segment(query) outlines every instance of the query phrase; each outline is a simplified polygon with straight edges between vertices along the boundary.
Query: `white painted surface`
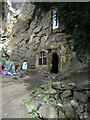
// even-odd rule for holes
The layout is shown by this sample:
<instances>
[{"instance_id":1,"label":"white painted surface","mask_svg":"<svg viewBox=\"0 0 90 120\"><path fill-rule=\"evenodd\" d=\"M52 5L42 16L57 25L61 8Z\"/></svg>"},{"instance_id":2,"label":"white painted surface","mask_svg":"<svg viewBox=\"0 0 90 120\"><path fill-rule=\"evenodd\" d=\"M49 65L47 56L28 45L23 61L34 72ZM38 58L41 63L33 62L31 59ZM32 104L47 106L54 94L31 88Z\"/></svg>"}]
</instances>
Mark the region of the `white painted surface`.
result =
<instances>
[{"instance_id":1,"label":"white painted surface","mask_svg":"<svg viewBox=\"0 0 90 120\"><path fill-rule=\"evenodd\" d=\"M53 10L53 30L58 28L59 27L59 23L57 17L56 19L56 15L57 11L55 10ZM56 23L57 21L57 25Z\"/></svg>"}]
</instances>

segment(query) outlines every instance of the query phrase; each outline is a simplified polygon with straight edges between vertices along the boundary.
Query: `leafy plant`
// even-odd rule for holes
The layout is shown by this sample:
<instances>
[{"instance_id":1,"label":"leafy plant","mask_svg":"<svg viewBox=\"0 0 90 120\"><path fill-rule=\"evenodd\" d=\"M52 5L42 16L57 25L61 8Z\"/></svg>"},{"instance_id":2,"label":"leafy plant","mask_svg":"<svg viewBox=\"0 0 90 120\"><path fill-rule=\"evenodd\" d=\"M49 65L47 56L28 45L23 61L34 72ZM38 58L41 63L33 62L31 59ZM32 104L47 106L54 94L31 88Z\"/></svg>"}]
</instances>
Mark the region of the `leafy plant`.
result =
<instances>
[{"instance_id":1,"label":"leafy plant","mask_svg":"<svg viewBox=\"0 0 90 120\"><path fill-rule=\"evenodd\" d=\"M50 80L46 82L48 83L46 84L51 83L53 82L53 80Z\"/></svg>"},{"instance_id":2,"label":"leafy plant","mask_svg":"<svg viewBox=\"0 0 90 120\"><path fill-rule=\"evenodd\" d=\"M36 108L32 108L32 112L36 112L37 110L37 106Z\"/></svg>"},{"instance_id":3,"label":"leafy plant","mask_svg":"<svg viewBox=\"0 0 90 120\"><path fill-rule=\"evenodd\" d=\"M27 103L25 103L25 106L27 106Z\"/></svg>"},{"instance_id":4,"label":"leafy plant","mask_svg":"<svg viewBox=\"0 0 90 120\"><path fill-rule=\"evenodd\" d=\"M34 91L37 95L40 91L40 89L39 88L35 88Z\"/></svg>"},{"instance_id":5,"label":"leafy plant","mask_svg":"<svg viewBox=\"0 0 90 120\"><path fill-rule=\"evenodd\" d=\"M48 89L52 89L52 86L49 86Z\"/></svg>"},{"instance_id":6,"label":"leafy plant","mask_svg":"<svg viewBox=\"0 0 90 120\"><path fill-rule=\"evenodd\" d=\"M49 88L46 86L45 85L44 90L47 90Z\"/></svg>"},{"instance_id":7,"label":"leafy plant","mask_svg":"<svg viewBox=\"0 0 90 120\"><path fill-rule=\"evenodd\" d=\"M45 95L44 95L40 98L43 99L47 96Z\"/></svg>"},{"instance_id":8,"label":"leafy plant","mask_svg":"<svg viewBox=\"0 0 90 120\"><path fill-rule=\"evenodd\" d=\"M29 110L28 113L31 114L33 113Z\"/></svg>"},{"instance_id":9,"label":"leafy plant","mask_svg":"<svg viewBox=\"0 0 90 120\"><path fill-rule=\"evenodd\" d=\"M31 114L35 114L36 110L37 112L37 106L36 108L32 108L32 111L29 110L28 113Z\"/></svg>"},{"instance_id":10,"label":"leafy plant","mask_svg":"<svg viewBox=\"0 0 90 120\"><path fill-rule=\"evenodd\" d=\"M75 96L74 99L77 103L78 101L76 97Z\"/></svg>"},{"instance_id":11,"label":"leafy plant","mask_svg":"<svg viewBox=\"0 0 90 120\"><path fill-rule=\"evenodd\" d=\"M33 99L34 98L30 97L27 102L28 103L33 100Z\"/></svg>"},{"instance_id":12,"label":"leafy plant","mask_svg":"<svg viewBox=\"0 0 90 120\"><path fill-rule=\"evenodd\" d=\"M34 120L38 120L39 116L38 114L37 114L34 119Z\"/></svg>"}]
</instances>

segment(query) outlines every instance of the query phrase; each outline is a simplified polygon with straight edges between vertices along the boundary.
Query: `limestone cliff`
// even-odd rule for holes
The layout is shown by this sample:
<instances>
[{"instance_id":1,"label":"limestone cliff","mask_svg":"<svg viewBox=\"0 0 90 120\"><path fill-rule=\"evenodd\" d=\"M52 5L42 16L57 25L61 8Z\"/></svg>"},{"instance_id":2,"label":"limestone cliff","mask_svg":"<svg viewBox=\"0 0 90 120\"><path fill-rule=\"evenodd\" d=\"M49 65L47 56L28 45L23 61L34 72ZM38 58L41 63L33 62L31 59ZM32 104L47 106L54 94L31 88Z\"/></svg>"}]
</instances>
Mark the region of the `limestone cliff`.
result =
<instances>
[{"instance_id":1,"label":"limestone cliff","mask_svg":"<svg viewBox=\"0 0 90 120\"><path fill-rule=\"evenodd\" d=\"M7 53L8 57L7 59L10 60L15 61L17 67L22 64L23 61L27 61L28 63L28 68L43 68L47 69L47 67L50 72L52 68L53 55L55 52L58 56L58 71L66 70L69 69L70 65L70 62L73 57L75 57L75 53L72 51L73 45L72 46L73 41L70 35L65 34L63 31L65 29L64 26L60 25L60 26L58 29L54 30L52 30L52 10L44 11L40 12L40 14L35 16L34 17L35 6L33 5L29 2L24 2L26 3L7 3L6 5L6 9L4 12L4 13L8 11L8 15L6 15L7 21L7 23L4 27L4 23L3 25L2 34L5 38L2 46L3 50L3 56L6 57L5 52ZM43 65L39 65L39 52L41 52L44 51L47 53L47 62L45 66Z\"/></svg>"}]
</instances>

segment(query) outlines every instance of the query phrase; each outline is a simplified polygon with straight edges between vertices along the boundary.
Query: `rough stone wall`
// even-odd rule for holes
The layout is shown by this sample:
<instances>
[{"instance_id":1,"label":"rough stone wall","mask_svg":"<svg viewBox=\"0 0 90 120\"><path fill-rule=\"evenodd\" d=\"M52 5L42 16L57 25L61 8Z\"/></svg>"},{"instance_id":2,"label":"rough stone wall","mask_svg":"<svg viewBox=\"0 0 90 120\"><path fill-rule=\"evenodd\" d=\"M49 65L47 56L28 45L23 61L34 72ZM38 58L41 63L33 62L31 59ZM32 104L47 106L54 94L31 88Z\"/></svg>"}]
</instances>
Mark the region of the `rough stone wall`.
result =
<instances>
[{"instance_id":1,"label":"rough stone wall","mask_svg":"<svg viewBox=\"0 0 90 120\"><path fill-rule=\"evenodd\" d=\"M68 69L70 65L70 58L71 60L74 56L75 58L75 53L72 52L72 48L73 48L72 44L73 40L72 40L70 35L68 35L63 32L64 28L61 24L60 26L61 27L55 30L52 30L52 10L50 10L47 12L41 12L40 15L35 17L35 19L33 19L33 15L35 7L30 3L25 3L23 7L23 10L17 15L12 17L14 18L8 22L7 21L6 31L3 28L3 34L6 32L7 34L6 42L4 42L3 47L5 47L6 51L9 56L9 60L15 61L15 62L17 66L21 65L23 61L27 61L28 63L28 68L48 68L49 72L50 71L52 67L52 59L53 53L57 53L59 60L58 65L59 71L63 71ZM48 58L47 66L45 67L44 66L40 67L39 66L37 62L38 51L43 51L41 50L46 50L47 52L47 60ZM51 53L50 51L51 49Z\"/></svg>"}]
</instances>

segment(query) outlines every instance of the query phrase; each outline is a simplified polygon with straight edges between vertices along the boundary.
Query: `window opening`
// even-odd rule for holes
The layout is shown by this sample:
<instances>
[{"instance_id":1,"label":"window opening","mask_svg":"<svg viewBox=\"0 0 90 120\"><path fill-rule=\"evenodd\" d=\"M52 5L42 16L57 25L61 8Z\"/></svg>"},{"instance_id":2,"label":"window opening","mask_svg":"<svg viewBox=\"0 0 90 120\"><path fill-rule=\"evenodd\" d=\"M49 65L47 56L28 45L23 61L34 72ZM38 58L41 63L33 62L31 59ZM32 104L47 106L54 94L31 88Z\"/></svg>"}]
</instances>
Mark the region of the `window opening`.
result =
<instances>
[{"instance_id":1,"label":"window opening","mask_svg":"<svg viewBox=\"0 0 90 120\"><path fill-rule=\"evenodd\" d=\"M46 52L43 51L39 53L39 65L47 65L47 59Z\"/></svg>"},{"instance_id":2,"label":"window opening","mask_svg":"<svg viewBox=\"0 0 90 120\"><path fill-rule=\"evenodd\" d=\"M57 11L55 10L53 10L53 30L59 27L59 23L57 17Z\"/></svg>"}]
</instances>

